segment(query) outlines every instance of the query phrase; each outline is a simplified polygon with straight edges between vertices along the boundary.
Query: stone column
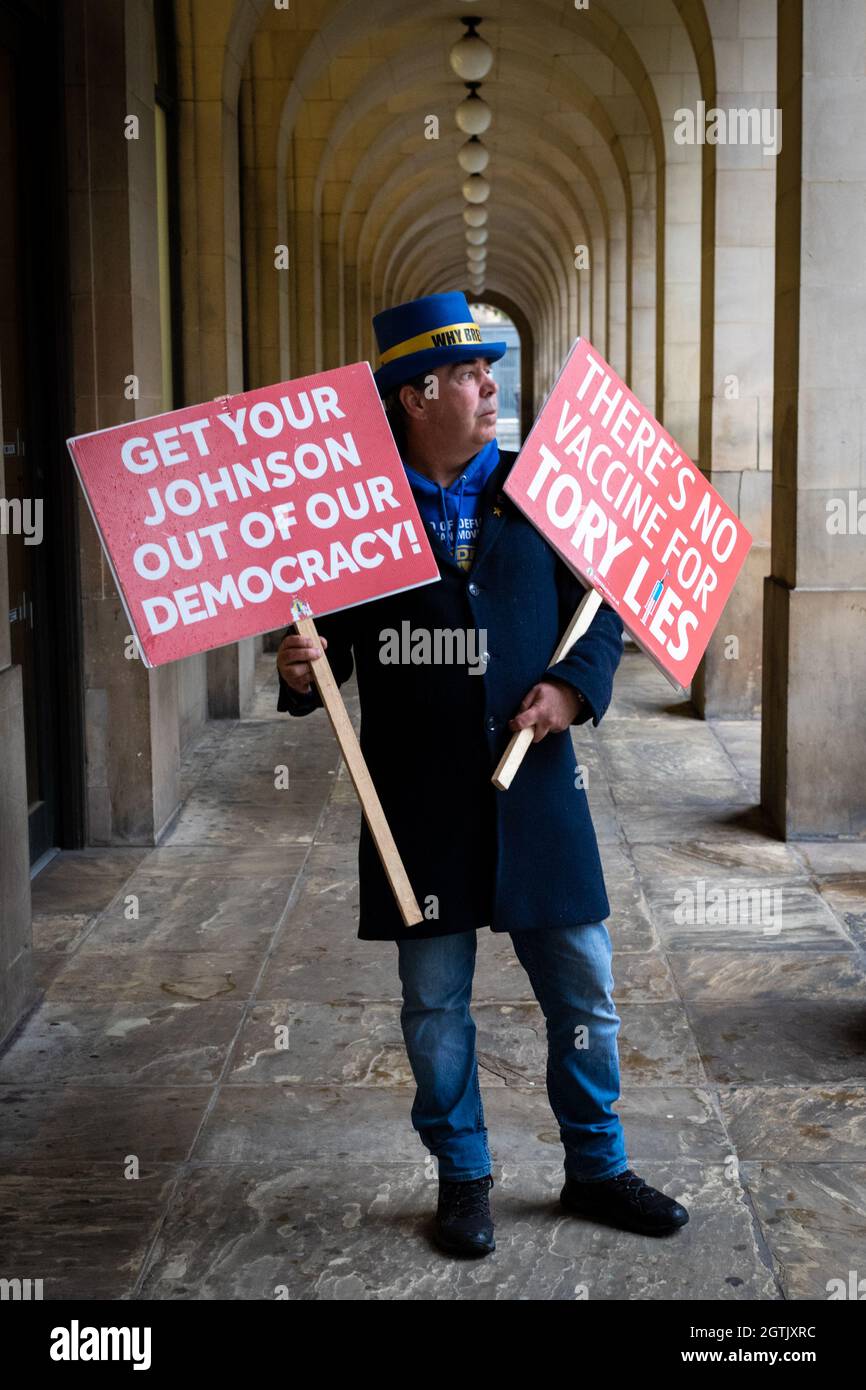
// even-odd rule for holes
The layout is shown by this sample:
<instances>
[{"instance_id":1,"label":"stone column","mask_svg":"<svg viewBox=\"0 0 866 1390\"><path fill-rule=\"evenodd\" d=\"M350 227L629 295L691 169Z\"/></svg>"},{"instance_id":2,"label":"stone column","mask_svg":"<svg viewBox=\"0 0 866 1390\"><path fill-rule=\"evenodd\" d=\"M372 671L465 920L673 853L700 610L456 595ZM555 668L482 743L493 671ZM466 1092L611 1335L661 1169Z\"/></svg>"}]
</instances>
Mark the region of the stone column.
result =
<instances>
[{"instance_id":1,"label":"stone column","mask_svg":"<svg viewBox=\"0 0 866 1390\"><path fill-rule=\"evenodd\" d=\"M180 104L181 219L184 373L188 405L244 390L241 297L239 167L237 118L240 83L248 43L233 20L242 9L231 0L175 0ZM256 643L252 638L206 653L208 711L211 717L239 717L253 696Z\"/></svg>"},{"instance_id":2,"label":"stone column","mask_svg":"<svg viewBox=\"0 0 866 1390\"><path fill-rule=\"evenodd\" d=\"M75 433L83 433L161 412L163 405L157 259L156 190L153 132L153 47L149 0L89 0L86 5L69 5L65 38L66 86ZM178 668L173 664L148 671L136 657L129 626L82 492L78 490L87 772L87 843L92 844L154 844L178 806L179 738ZM132 114L139 120L139 139L124 138L124 122ZM138 381L138 399L127 399L129 378Z\"/></svg>"},{"instance_id":3,"label":"stone column","mask_svg":"<svg viewBox=\"0 0 866 1390\"><path fill-rule=\"evenodd\" d=\"M864 733L864 692L866 688L866 394L866 149L862 137L866 105L866 6L846 0L781 0L779 8L779 100L784 119L777 188L775 380L771 573L765 584L763 692L762 803L784 838L863 834L866 829L866 737Z\"/></svg>"},{"instance_id":4,"label":"stone column","mask_svg":"<svg viewBox=\"0 0 866 1390\"><path fill-rule=\"evenodd\" d=\"M28 843L28 806L25 757L25 734L21 666L11 664L7 554L6 534L0 528L0 746L3 750L3 774L0 778L0 928L0 1045L16 1024L33 999L31 906ZM3 459L0 455L0 497L5 497ZM0 434L2 438L2 399L0 395Z\"/></svg>"},{"instance_id":5,"label":"stone column","mask_svg":"<svg viewBox=\"0 0 866 1390\"><path fill-rule=\"evenodd\" d=\"M703 270L699 462L709 480L749 529L754 542L692 685L692 701L703 716L745 720L759 715L761 694L761 611L764 580L769 570L773 386L774 202L778 157L764 152L762 144L725 142L703 146ZM707 0L707 16L712 30L711 54L699 53L703 98L708 109L765 111L768 124L776 107L776 0L754 0L747 6L731 6L724 0ZM783 121L783 143L789 137Z\"/></svg>"},{"instance_id":6,"label":"stone column","mask_svg":"<svg viewBox=\"0 0 866 1390\"><path fill-rule=\"evenodd\" d=\"M630 385L636 396L654 411L658 411L656 370L657 356L656 320L661 306L657 303L659 287L657 193L657 175L655 155L651 137L647 135L641 138L633 137L630 143L631 160L638 165L639 172L630 172L632 207L631 266L631 288Z\"/></svg>"}]
</instances>

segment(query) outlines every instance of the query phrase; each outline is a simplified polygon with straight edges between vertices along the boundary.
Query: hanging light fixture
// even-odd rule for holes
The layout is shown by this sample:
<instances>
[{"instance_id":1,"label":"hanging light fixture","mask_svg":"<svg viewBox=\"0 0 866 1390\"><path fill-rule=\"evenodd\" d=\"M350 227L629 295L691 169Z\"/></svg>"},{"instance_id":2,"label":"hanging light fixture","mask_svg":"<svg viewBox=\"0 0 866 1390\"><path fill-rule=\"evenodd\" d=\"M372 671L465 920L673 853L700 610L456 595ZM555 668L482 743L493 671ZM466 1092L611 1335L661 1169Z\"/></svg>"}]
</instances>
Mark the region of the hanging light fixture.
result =
<instances>
[{"instance_id":1,"label":"hanging light fixture","mask_svg":"<svg viewBox=\"0 0 866 1390\"><path fill-rule=\"evenodd\" d=\"M492 113L489 106L477 93L476 89L480 84L476 82L468 82L465 84L469 90L469 94L458 106L455 114L458 127L466 134L470 136L482 135L489 127L492 119Z\"/></svg>"},{"instance_id":2,"label":"hanging light fixture","mask_svg":"<svg viewBox=\"0 0 866 1390\"><path fill-rule=\"evenodd\" d=\"M471 176L465 180L462 186L463 194L468 203L475 204L484 202L488 199L490 192L490 184L483 175L477 174Z\"/></svg>"},{"instance_id":3,"label":"hanging light fixture","mask_svg":"<svg viewBox=\"0 0 866 1390\"><path fill-rule=\"evenodd\" d=\"M477 17L467 16L461 18L461 23L467 27L467 32L451 47L449 59L452 70L464 81L481 81L488 73L493 63L493 52L490 46L476 31L478 25L484 21Z\"/></svg>"},{"instance_id":4,"label":"hanging light fixture","mask_svg":"<svg viewBox=\"0 0 866 1390\"><path fill-rule=\"evenodd\" d=\"M481 227L487 222L488 212L486 208L479 206L466 206L463 211L463 220L468 227L476 228Z\"/></svg>"},{"instance_id":5,"label":"hanging light fixture","mask_svg":"<svg viewBox=\"0 0 866 1390\"><path fill-rule=\"evenodd\" d=\"M491 47L476 31L482 19L469 15L460 18L467 31L451 48L449 58L451 68L467 87L467 94L455 112L458 127L468 138L458 151L458 163L466 178L461 186L466 203L463 211L465 230L468 281L473 293L483 290L486 265L487 209L480 207L490 196L490 183L483 175L490 162L490 153L479 138L491 126L492 111L479 94L478 88L492 68L494 56Z\"/></svg>"},{"instance_id":6,"label":"hanging light fixture","mask_svg":"<svg viewBox=\"0 0 866 1390\"><path fill-rule=\"evenodd\" d=\"M473 136L465 142L458 152L458 162L463 170L467 173L481 173L488 166L490 155L488 150L477 136Z\"/></svg>"}]
</instances>

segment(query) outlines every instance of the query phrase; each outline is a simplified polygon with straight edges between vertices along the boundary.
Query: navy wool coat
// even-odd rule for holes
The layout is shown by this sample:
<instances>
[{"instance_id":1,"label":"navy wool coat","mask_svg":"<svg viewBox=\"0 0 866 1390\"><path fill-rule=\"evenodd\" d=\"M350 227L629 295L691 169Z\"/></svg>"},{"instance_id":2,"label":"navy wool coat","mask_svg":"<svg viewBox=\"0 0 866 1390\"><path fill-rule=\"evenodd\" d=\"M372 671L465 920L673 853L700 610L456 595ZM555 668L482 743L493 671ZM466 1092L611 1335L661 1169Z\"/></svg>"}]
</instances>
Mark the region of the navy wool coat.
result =
<instances>
[{"instance_id":1,"label":"navy wool coat","mask_svg":"<svg viewBox=\"0 0 866 1390\"><path fill-rule=\"evenodd\" d=\"M480 497L481 524L473 565L467 573L428 530L442 578L435 582L316 619L317 630L328 640L327 658L340 685L356 670L361 712L361 747L425 921L404 927L365 820L359 839L360 939L387 940L443 936L489 926L494 932L520 932L603 921L610 913L596 837L569 730L551 732L530 747L508 791L497 790L489 780L512 734L507 725L531 686L553 675L575 687L586 698L573 723L598 725L610 702L614 674L622 655L622 621L606 602L564 660L549 666L552 653L586 589L501 490L516 455L503 452ZM408 621L412 629L479 629L476 649L490 654L482 674L465 664L389 664L380 660L386 632ZM322 705L315 684L308 695L298 695L279 677L278 710L304 717Z\"/></svg>"}]
</instances>

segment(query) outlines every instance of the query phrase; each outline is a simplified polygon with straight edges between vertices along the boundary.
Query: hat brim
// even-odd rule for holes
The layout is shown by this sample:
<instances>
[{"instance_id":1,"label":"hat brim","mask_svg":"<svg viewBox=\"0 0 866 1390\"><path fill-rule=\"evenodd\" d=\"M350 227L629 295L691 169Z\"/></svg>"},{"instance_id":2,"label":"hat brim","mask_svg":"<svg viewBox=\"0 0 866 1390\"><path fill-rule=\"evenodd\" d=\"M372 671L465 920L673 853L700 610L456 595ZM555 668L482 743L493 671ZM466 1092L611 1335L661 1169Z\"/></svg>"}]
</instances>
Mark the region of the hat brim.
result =
<instances>
[{"instance_id":1,"label":"hat brim","mask_svg":"<svg viewBox=\"0 0 866 1390\"><path fill-rule=\"evenodd\" d=\"M500 341L466 345L465 347L445 346L424 349L407 355L386 364L373 373L380 396L386 396L391 390L423 372L432 371L441 366L482 357L492 361L498 361L507 351L509 344Z\"/></svg>"}]
</instances>

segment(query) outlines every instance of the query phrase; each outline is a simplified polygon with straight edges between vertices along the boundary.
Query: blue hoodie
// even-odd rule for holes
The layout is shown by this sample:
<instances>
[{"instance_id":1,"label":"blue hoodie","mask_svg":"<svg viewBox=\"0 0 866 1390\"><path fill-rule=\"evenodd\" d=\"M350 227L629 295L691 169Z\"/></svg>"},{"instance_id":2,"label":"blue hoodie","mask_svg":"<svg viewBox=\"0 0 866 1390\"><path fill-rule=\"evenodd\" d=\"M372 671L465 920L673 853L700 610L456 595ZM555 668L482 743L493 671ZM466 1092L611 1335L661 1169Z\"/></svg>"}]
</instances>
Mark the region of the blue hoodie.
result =
<instances>
[{"instance_id":1,"label":"blue hoodie","mask_svg":"<svg viewBox=\"0 0 866 1390\"><path fill-rule=\"evenodd\" d=\"M481 523L478 513L480 496L488 478L499 462L499 442L494 438L470 459L463 471L447 489L414 469L403 460L405 471L422 518L434 534L439 537L464 570L471 568Z\"/></svg>"}]
</instances>

